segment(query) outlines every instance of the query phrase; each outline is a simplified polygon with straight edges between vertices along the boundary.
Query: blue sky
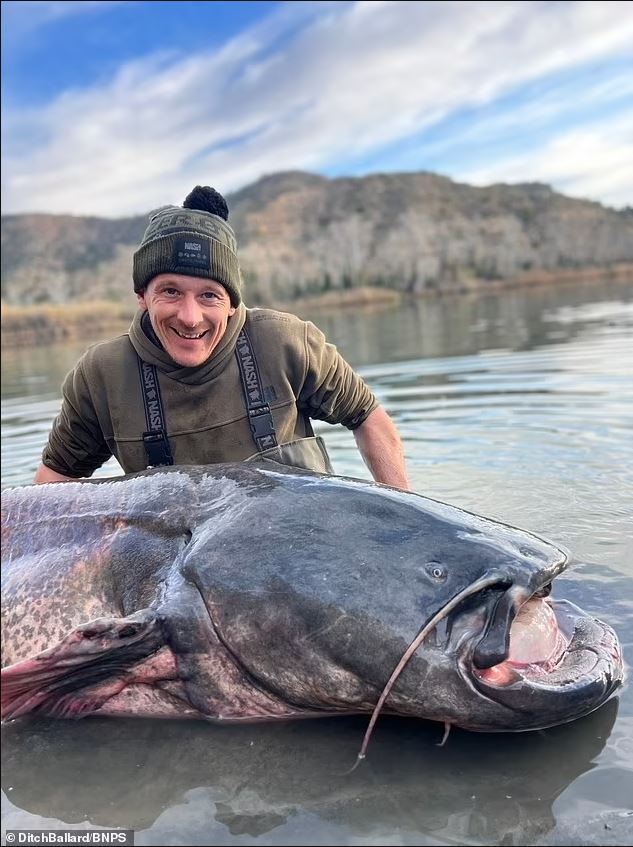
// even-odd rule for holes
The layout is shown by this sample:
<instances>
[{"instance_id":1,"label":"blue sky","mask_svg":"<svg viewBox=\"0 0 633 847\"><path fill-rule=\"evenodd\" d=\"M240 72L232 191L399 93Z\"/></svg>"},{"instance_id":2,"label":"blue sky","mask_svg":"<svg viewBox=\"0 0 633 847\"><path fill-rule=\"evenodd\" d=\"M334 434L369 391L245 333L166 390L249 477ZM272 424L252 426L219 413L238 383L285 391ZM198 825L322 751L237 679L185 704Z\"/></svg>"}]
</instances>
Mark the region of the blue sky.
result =
<instances>
[{"instance_id":1,"label":"blue sky","mask_svg":"<svg viewBox=\"0 0 633 847\"><path fill-rule=\"evenodd\" d=\"M194 184L205 183L228 193L276 170L301 169L332 176L429 169L467 183L542 181L569 195L589 198L617 207L633 203L633 2L516 0L423 2L370 0L366 2L64 2L9 2L2 2L2 213L45 212L115 216L140 214L165 203L180 203Z\"/></svg>"}]
</instances>

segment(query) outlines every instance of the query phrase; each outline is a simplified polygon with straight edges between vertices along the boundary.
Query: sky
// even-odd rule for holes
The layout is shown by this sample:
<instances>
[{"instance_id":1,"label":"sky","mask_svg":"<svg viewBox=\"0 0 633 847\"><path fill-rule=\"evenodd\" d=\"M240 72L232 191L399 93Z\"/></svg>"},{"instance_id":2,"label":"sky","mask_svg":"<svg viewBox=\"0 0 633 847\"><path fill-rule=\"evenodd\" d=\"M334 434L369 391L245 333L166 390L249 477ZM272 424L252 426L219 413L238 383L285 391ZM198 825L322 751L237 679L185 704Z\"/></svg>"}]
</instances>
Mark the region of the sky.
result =
<instances>
[{"instance_id":1,"label":"sky","mask_svg":"<svg viewBox=\"0 0 633 847\"><path fill-rule=\"evenodd\" d=\"M2 5L2 214L36 212L114 217L141 214L166 203L179 204L196 183L229 193L274 172L299 169L332 177L391 172L432 171L469 184L544 182L570 196L588 198L616 208L633 204L633 2L629 0L508 0L452 2L373 0L362 2L153 2L5 0Z\"/></svg>"}]
</instances>

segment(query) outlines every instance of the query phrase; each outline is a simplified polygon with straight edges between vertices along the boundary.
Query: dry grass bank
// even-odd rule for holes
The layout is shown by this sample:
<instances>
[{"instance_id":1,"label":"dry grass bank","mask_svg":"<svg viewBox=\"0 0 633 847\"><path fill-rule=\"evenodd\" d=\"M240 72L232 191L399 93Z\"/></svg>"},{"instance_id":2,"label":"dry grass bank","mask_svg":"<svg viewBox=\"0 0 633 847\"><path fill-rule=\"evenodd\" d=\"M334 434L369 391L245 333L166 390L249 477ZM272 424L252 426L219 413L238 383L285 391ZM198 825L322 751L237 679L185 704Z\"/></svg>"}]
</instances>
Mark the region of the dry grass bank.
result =
<instances>
[{"instance_id":1,"label":"dry grass bank","mask_svg":"<svg viewBox=\"0 0 633 847\"><path fill-rule=\"evenodd\" d=\"M13 306L2 304L2 347L6 349L49 344L60 341L68 341L102 337L124 331L132 319L135 309L134 303L117 304L105 301L93 301L53 305ZM440 288L423 290L412 296L429 297L470 293L488 292L524 286L528 287L590 284L594 282L607 282L614 285L633 282L633 263L619 263L607 268L562 269L549 271L534 271L506 280L462 279L453 283L446 283ZM360 287L327 291L319 295L302 297L294 300L267 304L272 307L304 316L316 309L369 308L383 308L397 305L409 295L395 289L374 287Z\"/></svg>"},{"instance_id":2,"label":"dry grass bank","mask_svg":"<svg viewBox=\"0 0 633 847\"><path fill-rule=\"evenodd\" d=\"M337 308L350 308L355 307L362 308L385 305L396 305L402 302L404 296L402 292L393 289L365 286L356 288L333 290L316 295L300 297L291 301L278 302L271 305L271 307L282 311L294 312L299 314L307 310Z\"/></svg>"},{"instance_id":3,"label":"dry grass bank","mask_svg":"<svg viewBox=\"0 0 633 847\"><path fill-rule=\"evenodd\" d=\"M13 306L3 303L1 310L1 339L3 348L45 345L61 341L69 341L101 336L109 332L118 332L124 330L129 324L134 311L134 305L120 304L109 302L94 301L63 304L44 304L29 306Z\"/></svg>"},{"instance_id":4,"label":"dry grass bank","mask_svg":"<svg viewBox=\"0 0 633 847\"><path fill-rule=\"evenodd\" d=\"M630 283L633 279L633 263L624 262L616 263L609 267L595 267L571 269L541 270L532 270L510 279L505 282L505 287L528 285L547 285L576 284L596 282Z\"/></svg>"},{"instance_id":5,"label":"dry grass bank","mask_svg":"<svg viewBox=\"0 0 633 847\"><path fill-rule=\"evenodd\" d=\"M113 334L127 329L135 311L134 306L96 301L94 303L82 302L52 305L13 306L2 303L1 319L2 323L2 345L3 349L52 344L58 342L103 337L109 333ZM273 308L300 313L305 309L319 307L328 308L361 307L396 304L401 301L402 295L395 290L372 288L358 288L329 292L318 296L301 298L296 301L272 304Z\"/></svg>"}]
</instances>

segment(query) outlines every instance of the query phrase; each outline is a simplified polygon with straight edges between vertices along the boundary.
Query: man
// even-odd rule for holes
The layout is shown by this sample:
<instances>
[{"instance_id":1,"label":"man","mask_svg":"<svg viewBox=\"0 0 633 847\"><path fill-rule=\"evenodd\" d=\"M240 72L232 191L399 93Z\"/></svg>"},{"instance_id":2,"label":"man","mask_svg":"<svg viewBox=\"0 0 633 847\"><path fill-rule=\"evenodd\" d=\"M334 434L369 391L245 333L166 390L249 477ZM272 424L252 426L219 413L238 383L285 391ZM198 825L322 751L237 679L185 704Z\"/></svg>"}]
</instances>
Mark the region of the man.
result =
<instances>
[{"instance_id":1,"label":"man","mask_svg":"<svg viewBox=\"0 0 633 847\"><path fill-rule=\"evenodd\" d=\"M126 473L169 464L204 464L227 461L274 461L323 472L332 470L322 440L313 436L310 418L343 424L352 430L363 459L376 481L405 489L408 485L401 442L393 422L361 379L312 323L270 309L248 309L243 305L236 243L224 198L212 188L196 186L181 207L167 206L154 213L133 260L133 282L140 308L127 334L91 347L64 380L62 409L53 426L34 480L39 484L87 478L113 454Z\"/></svg>"}]
</instances>

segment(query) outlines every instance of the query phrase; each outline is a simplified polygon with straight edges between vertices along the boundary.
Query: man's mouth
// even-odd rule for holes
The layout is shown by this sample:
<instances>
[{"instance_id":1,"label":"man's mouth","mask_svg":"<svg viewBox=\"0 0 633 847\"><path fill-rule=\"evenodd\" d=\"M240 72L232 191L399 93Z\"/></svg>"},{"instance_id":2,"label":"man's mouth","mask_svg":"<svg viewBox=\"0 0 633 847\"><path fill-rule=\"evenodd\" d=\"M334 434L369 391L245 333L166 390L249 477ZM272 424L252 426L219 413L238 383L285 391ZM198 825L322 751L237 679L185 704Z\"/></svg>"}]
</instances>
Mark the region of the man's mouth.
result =
<instances>
[{"instance_id":1,"label":"man's mouth","mask_svg":"<svg viewBox=\"0 0 633 847\"><path fill-rule=\"evenodd\" d=\"M182 338L186 340L199 340L207 334L208 330L203 331L198 333L186 333L172 327L172 329L178 337Z\"/></svg>"}]
</instances>

